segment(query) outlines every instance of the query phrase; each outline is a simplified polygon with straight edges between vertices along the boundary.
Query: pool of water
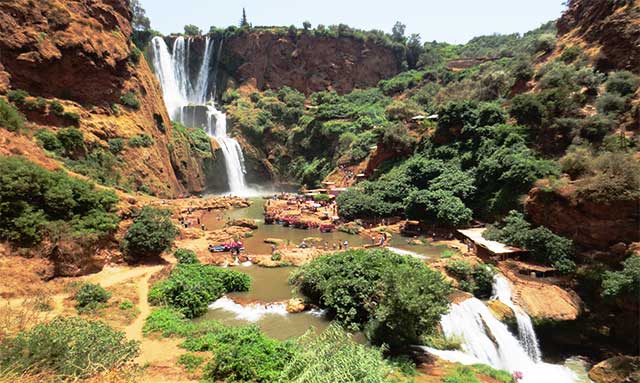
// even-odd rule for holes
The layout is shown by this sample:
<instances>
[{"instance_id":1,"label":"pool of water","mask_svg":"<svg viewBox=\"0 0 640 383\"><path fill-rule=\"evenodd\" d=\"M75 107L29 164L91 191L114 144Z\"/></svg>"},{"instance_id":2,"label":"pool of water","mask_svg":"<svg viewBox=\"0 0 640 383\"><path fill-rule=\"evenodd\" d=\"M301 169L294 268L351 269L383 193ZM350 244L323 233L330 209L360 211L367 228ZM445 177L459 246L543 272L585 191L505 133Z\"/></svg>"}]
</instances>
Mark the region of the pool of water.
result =
<instances>
[{"instance_id":1,"label":"pool of water","mask_svg":"<svg viewBox=\"0 0 640 383\"><path fill-rule=\"evenodd\" d=\"M283 302L295 296L293 289L288 283L288 276L295 268L291 267L275 268L265 268L257 266L237 267L236 270L244 272L252 277L252 285L250 291L239 293L231 293L211 305L209 312L201 319L213 319L227 325L236 326L254 324L261 328L269 337L282 340L299 336L311 329L322 331L329 325L329 321L325 318L323 311L315 310L294 314L287 313ZM242 306L234 302L242 302Z\"/></svg>"},{"instance_id":2,"label":"pool of water","mask_svg":"<svg viewBox=\"0 0 640 383\"><path fill-rule=\"evenodd\" d=\"M258 229L254 230L252 237L243 239L245 250L247 254L269 254L271 251L271 245L264 242L265 239L270 238L282 239L289 242L291 246L298 246L305 238L314 237L321 238L321 243L327 242L330 249L334 244L343 243L346 239L350 246L359 246L368 243L366 239L359 236L341 232L336 230L330 233L323 233L316 229L308 229L308 230L286 227L276 224L264 224L264 208L265 200L262 198L252 198L252 203L251 207L230 210L225 213L213 212L206 213L203 217L203 222L208 228L213 229L223 228L227 219L236 219L245 218L257 220Z\"/></svg>"}]
</instances>

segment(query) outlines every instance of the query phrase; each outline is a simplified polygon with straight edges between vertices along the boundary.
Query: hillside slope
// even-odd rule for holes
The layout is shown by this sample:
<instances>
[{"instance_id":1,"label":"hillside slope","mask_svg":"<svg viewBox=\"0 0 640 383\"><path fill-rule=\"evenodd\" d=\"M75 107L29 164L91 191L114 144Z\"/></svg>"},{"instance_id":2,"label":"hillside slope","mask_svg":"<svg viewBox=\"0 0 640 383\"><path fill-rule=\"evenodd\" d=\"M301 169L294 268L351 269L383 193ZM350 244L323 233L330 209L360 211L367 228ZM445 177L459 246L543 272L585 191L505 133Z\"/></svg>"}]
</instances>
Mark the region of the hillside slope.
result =
<instances>
[{"instance_id":1,"label":"hillside slope","mask_svg":"<svg viewBox=\"0 0 640 383\"><path fill-rule=\"evenodd\" d=\"M134 190L145 190L161 196L174 196L189 191L197 192L203 190L204 182L200 160L189 155L188 150L169 151L173 147L184 147L181 143L173 143L172 126L163 101L159 85L144 58L129 41L132 32L128 0L100 0L46 1L12 0L0 3L0 91L21 90L28 92L26 103L22 99L17 106L27 117L29 129L23 132L28 136L42 128L55 132L69 125L76 125L83 134L87 151L76 159L88 167L88 162L103 154L102 149L108 148L110 140L125 141L145 135L151 137L151 145L125 145L114 160L112 185ZM55 110L59 102L64 108L64 112ZM179 171L180 179L176 176L174 167Z\"/></svg>"}]
</instances>

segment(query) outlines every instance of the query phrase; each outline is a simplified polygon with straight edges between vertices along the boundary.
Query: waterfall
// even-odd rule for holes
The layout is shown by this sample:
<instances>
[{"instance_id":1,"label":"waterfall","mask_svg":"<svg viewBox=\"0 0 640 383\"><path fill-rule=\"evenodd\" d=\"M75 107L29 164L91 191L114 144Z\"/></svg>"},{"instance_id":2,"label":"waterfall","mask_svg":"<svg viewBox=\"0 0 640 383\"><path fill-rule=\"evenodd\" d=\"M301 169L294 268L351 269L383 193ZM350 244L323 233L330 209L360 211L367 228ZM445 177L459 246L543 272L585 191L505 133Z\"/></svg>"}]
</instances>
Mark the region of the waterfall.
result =
<instances>
[{"instance_id":1,"label":"waterfall","mask_svg":"<svg viewBox=\"0 0 640 383\"><path fill-rule=\"evenodd\" d=\"M530 317L523 309L513 303L511 298L512 292L509 281L502 275L497 274L494 276L493 287L493 298L503 303L512 309L516 318L520 342L531 359L537 362L541 361L541 354L536 334Z\"/></svg>"},{"instance_id":2,"label":"waterfall","mask_svg":"<svg viewBox=\"0 0 640 383\"><path fill-rule=\"evenodd\" d=\"M227 135L226 122L226 115L217 109L214 100L216 89L215 79L222 43L221 41L217 52L213 71L214 81L212 93L208 93L209 87L211 68L212 47L214 43L209 36L205 37L205 45L203 57L195 81L192 81L189 70L192 38L185 39L182 35L175 39L171 54L163 38L158 36L153 38L151 43L153 68L162 87L165 103L172 119L195 128L197 107L202 106L206 111L206 121L203 127L210 137L214 137L220 145L224 158L230 192L237 195L242 195L248 192L245 180L246 170L244 164L244 157L239 143L233 138Z\"/></svg>"},{"instance_id":3,"label":"waterfall","mask_svg":"<svg viewBox=\"0 0 640 383\"><path fill-rule=\"evenodd\" d=\"M562 366L544 363L533 360L519 341L508 329L506 325L495 318L483 302L475 298L471 298L459 303L451 305L450 312L441 318L441 325L444 335L449 338L460 339L462 351L445 351L424 347L429 352L444 359L465 364L481 363L512 372L518 371L523 373L522 383L569 383L577 381L573 372Z\"/></svg>"}]
</instances>

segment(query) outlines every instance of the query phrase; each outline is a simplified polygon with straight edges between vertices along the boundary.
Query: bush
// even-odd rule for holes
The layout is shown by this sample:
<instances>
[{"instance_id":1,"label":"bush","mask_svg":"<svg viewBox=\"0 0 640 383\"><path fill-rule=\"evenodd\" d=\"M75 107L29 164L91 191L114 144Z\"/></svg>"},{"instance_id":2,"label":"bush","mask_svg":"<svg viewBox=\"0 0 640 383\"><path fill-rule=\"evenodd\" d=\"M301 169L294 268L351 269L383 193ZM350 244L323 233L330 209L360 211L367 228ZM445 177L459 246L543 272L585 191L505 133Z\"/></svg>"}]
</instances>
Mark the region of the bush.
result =
<instances>
[{"instance_id":1,"label":"bush","mask_svg":"<svg viewBox=\"0 0 640 383\"><path fill-rule=\"evenodd\" d=\"M135 65L139 64L142 55L142 51L136 46L132 46L131 49L129 59L130 62Z\"/></svg>"},{"instance_id":2,"label":"bush","mask_svg":"<svg viewBox=\"0 0 640 383\"><path fill-rule=\"evenodd\" d=\"M542 122L545 112L544 105L537 99L536 95L527 93L513 97L510 112L511 116L515 118L519 124L530 126L539 126Z\"/></svg>"},{"instance_id":3,"label":"bush","mask_svg":"<svg viewBox=\"0 0 640 383\"><path fill-rule=\"evenodd\" d=\"M610 73L606 82L605 83L606 90L607 92L616 94L620 96L626 96L630 95L634 93L638 87L640 81L637 76L632 73L628 71L619 71Z\"/></svg>"},{"instance_id":4,"label":"bush","mask_svg":"<svg viewBox=\"0 0 640 383\"><path fill-rule=\"evenodd\" d=\"M29 93L23 90L12 90L7 93L7 96L8 100L16 105L22 105L24 104L27 97L29 97Z\"/></svg>"},{"instance_id":5,"label":"bush","mask_svg":"<svg viewBox=\"0 0 640 383\"><path fill-rule=\"evenodd\" d=\"M142 134L137 136L131 137L128 141L129 146L134 147L149 147L153 145L155 141L152 137L146 134Z\"/></svg>"},{"instance_id":6,"label":"bush","mask_svg":"<svg viewBox=\"0 0 640 383\"><path fill-rule=\"evenodd\" d=\"M0 126L1 126L10 131L16 131L20 129L24 126L25 120L24 116L12 106L8 103L2 99L0 99Z\"/></svg>"},{"instance_id":7,"label":"bush","mask_svg":"<svg viewBox=\"0 0 640 383\"><path fill-rule=\"evenodd\" d=\"M0 157L0 239L7 240L23 246L31 246L41 241L43 236L54 230L71 229L73 236L84 236L85 243L91 236L102 237L112 235L117 227L118 217L112 212L118 200L117 196L111 191L95 189L94 185L82 180L70 177L61 171L51 172L24 159L17 157Z\"/></svg>"},{"instance_id":8,"label":"bush","mask_svg":"<svg viewBox=\"0 0 640 383\"><path fill-rule=\"evenodd\" d=\"M598 111L603 114L609 114L615 116L623 112L627 109L627 100L626 98L613 93L605 93L599 97L596 101L596 106Z\"/></svg>"},{"instance_id":9,"label":"bush","mask_svg":"<svg viewBox=\"0 0 640 383\"><path fill-rule=\"evenodd\" d=\"M594 175L579 180L577 186L577 191L579 197L589 201L597 201L607 203L613 201L631 201L640 197L640 163L631 155L624 153L618 153L604 152L596 158L593 164Z\"/></svg>"},{"instance_id":10,"label":"bush","mask_svg":"<svg viewBox=\"0 0 640 383\"><path fill-rule=\"evenodd\" d=\"M98 284L84 283L75 294L76 307L80 312L93 310L99 307L102 303L106 303L110 298L111 294Z\"/></svg>"},{"instance_id":11,"label":"bush","mask_svg":"<svg viewBox=\"0 0 640 383\"><path fill-rule=\"evenodd\" d=\"M194 251L186 249L178 249L174 251L174 256L177 260L179 264L195 264L200 263Z\"/></svg>"},{"instance_id":12,"label":"bush","mask_svg":"<svg viewBox=\"0 0 640 383\"><path fill-rule=\"evenodd\" d=\"M349 334L336 325L332 325L319 335L307 333L296 341L297 351L293 356L282 372L282 381L294 383L330 383L334 382L349 383L384 383L389 382L388 376L391 371L391 366L384 360L381 350L354 342Z\"/></svg>"},{"instance_id":13,"label":"bush","mask_svg":"<svg viewBox=\"0 0 640 383\"><path fill-rule=\"evenodd\" d=\"M445 266L446 270L458 280L460 289L471 293L478 298L485 299L490 297L492 293L493 276L497 273L490 265L478 264L472 267L467 261L460 260L456 260L447 263Z\"/></svg>"},{"instance_id":14,"label":"bush","mask_svg":"<svg viewBox=\"0 0 640 383\"><path fill-rule=\"evenodd\" d=\"M177 234L177 230L170 219L171 213L167 210L163 210L145 206L137 215L134 219L134 223L130 226L125 235L122 242L123 251L130 260L136 260L149 257L158 256L163 252L170 248Z\"/></svg>"},{"instance_id":15,"label":"bush","mask_svg":"<svg viewBox=\"0 0 640 383\"><path fill-rule=\"evenodd\" d=\"M78 113L70 112L64 112L61 116L69 122L76 126L78 125L80 120L80 116Z\"/></svg>"},{"instance_id":16,"label":"bush","mask_svg":"<svg viewBox=\"0 0 640 383\"><path fill-rule=\"evenodd\" d=\"M574 253L573 242L566 238L556 235L548 229L542 226L533 228L530 223L526 221L522 213L515 211L511 211L504 219L501 227L491 227L482 234L486 239L501 241L508 245L522 248L528 250L534 260L547 264L552 266L562 273L569 273L575 271L575 264L573 260Z\"/></svg>"},{"instance_id":17,"label":"bush","mask_svg":"<svg viewBox=\"0 0 640 383\"><path fill-rule=\"evenodd\" d=\"M282 371L290 360L294 351L291 343L283 342L268 338L262 334L258 327L254 326L234 328L225 328L220 331L212 333L207 339L208 349L212 351L214 355L205 368L204 378L210 381L239 382L274 382L279 381Z\"/></svg>"},{"instance_id":18,"label":"bush","mask_svg":"<svg viewBox=\"0 0 640 383\"><path fill-rule=\"evenodd\" d=\"M124 139L119 137L117 138L109 139L108 142L108 148L111 153L115 155L120 153L124 148L124 143L125 145Z\"/></svg>"},{"instance_id":19,"label":"bush","mask_svg":"<svg viewBox=\"0 0 640 383\"><path fill-rule=\"evenodd\" d=\"M475 375L471 367L467 366L457 366L454 371L448 374L443 378L442 383L482 383Z\"/></svg>"},{"instance_id":20,"label":"bush","mask_svg":"<svg viewBox=\"0 0 640 383\"><path fill-rule=\"evenodd\" d=\"M422 263L412 258L394 254L386 250L350 250L343 253L338 253L315 259L292 274L289 281L303 294L314 303L329 309L330 314L340 323L352 329L365 329L370 340L377 344L386 343L392 347L418 343L421 337L434 331L442 314L446 313L448 306L446 297L451 287L443 280L442 275L428 268Z\"/></svg>"},{"instance_id":21,"label":"bush","mask_svg":"<svg viewBox=\"0 0 640 383\"><path fill-rule=\"evenodd\" d=\"M578 46L572 46L564 49L560 56L560 60L567 64L574 62L576 59L582 55L582 49Z\"/></svg>"},{"instance_id":22,"label":"bush","mask_svg":"<svg viewBox=\"0 0 640 383\"><path fill-rule=\"evenodd\" d=\"M533 44L533 48L535 52L549 53L555 48L556 42L556 37L551 34L542 34L535 40Z\"/></svg>"},{"instance_id":23,"label":"bush","mask_svg":"<svg viewBox=\"0 0 640 383\"><path fill-rule=\"evenodd\" d=\"M637 298L640 294L640 256L632 255L623 262L623 269L619 271L605 271L602 282L602 297L632 296Z\"/></svg>"},{"instance_id":24,"label":"bush","mask_svg":"<svg viewBox=\"0 0 640 383\"><path fill-rule=\"evenodd\" d=\"M121 96L120 101L121 104L135 110L139 110L140 106L140 103L136 95L133 91L130 91Z\"/></svg>"},{"instance_id":25,"label":"bush","mask_svg":"<svg viewBox=\"0 0 640 383\"><path fill-rule=\"evenodd\" d=\"M99 321L90 321L72 316L71 318L57 318L48 323L38 325L31 329L18 334L15 338L4 339L0 345L0 365L4 371L10 370L19 373L33 373L53 371L61 379L75 379L88 377L97 373L116 368L132 360L138 354L139 344L135 341L127 341L124 334Z\"/></svg>"},{"instance_id":26,"label":"bush","mask_svg":"<svg viewBox=\"0 0 640 383\"><path fill-rule=\"evenodd\" d=\"M209 304L219 298L227 292L238 291L246 291L250 288L251 279L246 274L209 265L193 264L179 264L171 273L168 279L156 283L152 288L149 295L149 301L154 304L165 304L177 309L188 318L194 318L206 313Z\"/></svg>"},{"instance_id":27,"label":"bush","mask_svg":"<svg viewBox=\"0 0 640 383\"><path fill-rule=\"evenodd\" d=\"M76 158L84 154L85 150L84 139L83 133L79 129L72 127L67 127L57 132L56 136L61 144L63 149L66 156L72 158Z\"/></svg>"},{"instance_id":28,"label":"bush","mask_svg":"<svg viewBox=\"0 0 640 383\"><path fill-rule=\"evenodd\" d=\"M177 364L181 365L189 372L194 372L202 365L204 361L204 357L202 356L190 353L180 355L178 359Z\"/></svg>"},{"instance_id":29,"label":"bush","mask_svg":"<svg viewBox=\"0 0 640 383\"><path fill-rule=\"evenodd\" d=\"M62 144L56 135L50 131L45 129L42 129L36 132L35 137L40 145L45 149L49 151L56 151L62 148Z\"/></svg>"},{"instance_id":30,"label":"bush","mask_svg":"<svg viewBox=\"0 0 640 383\"><path fill-rule=\"evenodd\" d=\"M59 101L55 100L54 100L50 102L49 103L50 109L55 115L60 116L64 113L64 107Z\"/></svg>"}]
</instances>

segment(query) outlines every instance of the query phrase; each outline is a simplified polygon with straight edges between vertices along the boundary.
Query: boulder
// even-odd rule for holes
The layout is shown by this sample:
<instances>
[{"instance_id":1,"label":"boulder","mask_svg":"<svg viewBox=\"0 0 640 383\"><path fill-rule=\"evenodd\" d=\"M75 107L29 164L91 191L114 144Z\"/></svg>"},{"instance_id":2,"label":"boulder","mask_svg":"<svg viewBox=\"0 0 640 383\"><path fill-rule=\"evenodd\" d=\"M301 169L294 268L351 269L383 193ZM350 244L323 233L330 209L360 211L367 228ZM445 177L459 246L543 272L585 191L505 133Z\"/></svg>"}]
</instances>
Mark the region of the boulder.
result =
<instances>
[{"instance_id":1,"label":"boulder","mask_svg":"<svg viewBox=\"0 0 640 383\"><path fill-rule=\"evenodd\" d=\"M636 356L626 356L622 355L607 359L595 365L589 372L589 378L598 383L636 383L640 382L640 357Z\"/></svg>"},{"instance_id":2,"label":"boulder","mask_svg":"<svg viewBox=\"0 0 640 383\"><path fill-rule=\"evenodd\" d=\"M497 300L491 300L485 303L490 311L498 320L502 322L506 322L511 321L515 319L515 315L512 309L508 306L502 302Z\"/></svg>"},{"instance_id":3,"label":"boulder","mask_svg":"<svg viewBox=\"0 0 640 383\"><path fill-rule=\"evenodd\" d=\"M302 299L296 298L291 298L293 299L289 299L286 303L286 309L288 313L299 313L305 311L306 307L306 305Z\"/></svg>"},{"instance_id":4,"label":"boulder","mask_svg":"<svg viewBox=\"0 0 640 383\"><path fill-rule=\"evenodd\" d=\"M228 222L227 222L226 226L235 226L248 228L254 230L258 228L256 221L252 219L235 219Z\"/></svg>"}]
</instances>

